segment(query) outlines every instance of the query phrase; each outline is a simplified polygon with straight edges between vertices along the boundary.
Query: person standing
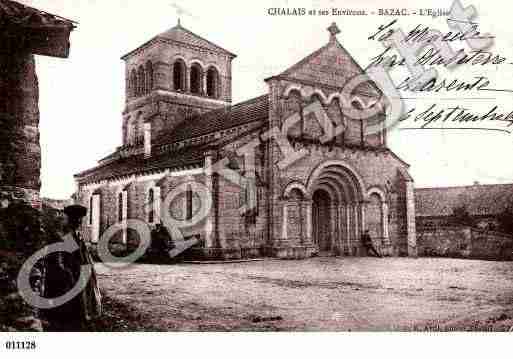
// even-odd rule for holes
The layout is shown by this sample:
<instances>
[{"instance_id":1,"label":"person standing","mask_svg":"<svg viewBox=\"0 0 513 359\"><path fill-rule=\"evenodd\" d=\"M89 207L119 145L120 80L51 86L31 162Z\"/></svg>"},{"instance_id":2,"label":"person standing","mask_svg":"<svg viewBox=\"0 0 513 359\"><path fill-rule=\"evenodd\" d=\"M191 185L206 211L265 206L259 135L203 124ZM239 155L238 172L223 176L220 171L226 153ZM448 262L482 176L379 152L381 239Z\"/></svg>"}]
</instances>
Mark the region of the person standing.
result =
<instances>
[{"instance_id":1,"label":"person standing","mask_svg":"<svg viewBox=\"0 0 513 359\"><path fill-rule=\"evenodd\" d=\"M369 230L365 230L364 234L362 236L362 242L367 251L368 254L373 254L377 257L382 258L382 256L377 250L374 246Z\"/></svg>"},{"instance_id":2,"label":"person standing","mask_svg":"<svg viewBox=\"0 0 513 359\"><path fill-rule=\"evenodd\" d=\"M71 253L65 252L49 253L46 263L45 283L43 297L48 298L56 298L70 292L76 286L80 279L83 288L80 293L61 306L47 310L43 314L48 324L45 329L49 331L64 332L87 331L92 330L92 321L102 315L102 298L98 284L93 261L90 253L79 231L82 220L87 214L87 209L79 204L65 207L64 211L67 216L67 227L61 240L72 238L78 248ZM87 277L81 278L82 265L91 268Z\"/></svg>"},{"instance_id":3,"label":"person standing","mask_svg":"<svg viewBox=\"0 0 513 359\"><path fill-rule=\"evenodd\" d=\"M169 255L169 251L175 247L167 229L162 224L158 223L151 233L151 246L154 258L161 262L166 262L170 259Z\"/></svg>"}]
</instances>

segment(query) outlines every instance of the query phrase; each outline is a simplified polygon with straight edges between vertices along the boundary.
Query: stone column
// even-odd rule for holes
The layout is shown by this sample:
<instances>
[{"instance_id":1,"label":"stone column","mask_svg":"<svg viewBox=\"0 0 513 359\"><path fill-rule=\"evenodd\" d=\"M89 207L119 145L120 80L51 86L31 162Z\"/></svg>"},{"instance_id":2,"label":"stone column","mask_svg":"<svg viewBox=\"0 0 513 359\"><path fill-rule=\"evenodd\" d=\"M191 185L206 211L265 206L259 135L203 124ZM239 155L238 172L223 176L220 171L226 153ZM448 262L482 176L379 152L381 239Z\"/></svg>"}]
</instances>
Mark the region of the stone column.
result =
<instances>
[{"instance_id":1,"label":"stone column","mask_svg":"<svg viewBox=\"0 0 513 359\"><path fill-rule=\"evenodd\" d=\"M201 94L205 96L207 95L207 80L206 71L203 71L201 75L201 86L202 86L201 90Z\"/></svg>"},{"instance_id":2,"label":"stone column","mask_svg":"<svg viewBox=\"0 0 513 359\"><path fill-rule=\"evenodd\" d=\"M121 193L122 199L122 244L126 247L128 240L128 229L127 225L128 215L128 191L126 187L125 189L123 189Z\"/></svg>"},{"instance_id":3,"label":"stone column","mask_svg":"<svg viewBox=\"0 0 513 359\"><path fill-rule=\"evenodd\" d=\"M349 204L345 206L346 222L346 238L348 250L350 255L352 254L351 243L351 236L352 238L351 230L351 226L353 225L351 221L351 214L353 210L353 206Z\"/></svg>"},{"instance_id":4,"label":"stone column","mask_svg":"<svg viewBox=\"0 0 513 359\"><path fill-rule=\"evenodd\" d=\"M212 207L206 219L205 226L205 248L214 248L215 244L214 222L216 221L215 210L216 203L215 203L213 179L212 166L212 161L213 153L207 152L205 156L205 162L204 166L206 186L208 190L210 197L212 201Z\"/></svg>"},{"instance_id":5,"label":"stone column","mask_svg":"<svg viewBox=\"0 0 513 359\"><path fill-rule=\"evenodd\" d=\"M413 181L406 181L406 189L407 227L408 256L416 257L417 255L416 227L415 224L415 206L414 189L414 185Z\"/></svg>"},{"instance_id":6,"label":"stone column","mask_svg":"<svg viewBox=\"0 0 513 359\"><path fill-rule=\"evenodd\" d=\"M299 236L300 244L303 245L305 241L306 233L305 234L306 227L305 229L306 206L304 202L305 201L298 201L297 203L299 214Z\"/></svg>"},{"instance_id":7,"label":"stone column","mask_svg":"<svg viewBox=\"0 0 513 359\"><path fill-rule=\"evenodd\" d=\"M281 239L286 240L288 237L288 203L284 202L283 205L282 224L282 228Z\"/></svg>"},{"instance_id":8,"label":"stone column","mask_svg":"<svg viewBox=\"0 0 513 359\"><path fill-rule=\"evenodd\" d=\"M185 66L185 77L184 92L186 93L190 93L191 90L190 85L190 80L189 82L190 76L190 67Z\"/></svg>"},{"instance_id":9,"label":"stone column","mask_svg":"<svg viewBox=\"0 0 513 359\"><path fill-rule=\"evenodd\" d=\"M368 202L362 201L360 204L360 236L364 232L366 228L365 217L365 211L367 203Z\"/></svg>"},{"instance_id":10,"label":"stone column","mask_svg":"<svg viewBox=\"0 0 513 359\"><path fill-rule=\"evenodd\" d=\"M313 205L312 201L305 201L306 203L306 241L311 244L312 242L313 235L312 234L312 205Z\"/></svg>"},{"instance_id":11,"label":"stone column","mask_svg":"<svg viewBox=\"0 0 513 359\"><path fill-rule=\"evenodd\" d=\"M339 236L339 243L341 252L344 252L344 249L347 245L347 239L345 242L342 238L346 237L346 229L347 223L344 225L345 220L346 222L345 205L339 205L337 211L338 209L338 216Z\"/></svg>"},{"instance_id":12,"label":"stone column","mask_svg":"<svg viewBox=\"0 0 513 359\"><path fill-rule=\"evenodd\" d=\"M360 234L360 225L359 214L361 213L360 210L360 204L354 204L353 207L354 230L354 235L355 241L358 241Z\"/></svg>"},{"instance_id":13,"label":"stone column","mask_svg":"<svg viewBox=\"0 0 513 359\"><path fill-rule=\"evenodd\" d=\"M41 152L39 141L39 116L38 101L39 93L38 82L35 70L35 60L33 54L13 53L0 55L0 91L2 95L0 99L0 195L4 198L16 198L24 201L36 208L41 208L39 193L41 184L40 180Z\"/></svg>"},{"instance_id":14,"label":"stone column","mask_svg":"<svg viewBox=\"0 0 513 359\"><path fill-rule=\"evenodd\" d=\"M339 236L338 234L339 232L338 227L339 229L338 222L339 221L338 214L338 205L334 204L330 206L331 226L331 249L333 250L334 247L338 246L339 242Z\"/></svg>"},{"instance_id":15,"label":"stone column","mask_svg":"<svg viewBox=\"0 0 513 359\"><path fill-rule=\"evenodd\" d=\"M384 244L388 245L389 243L389 235L388 230L389 232L388 219L388 205L386 202L382 202L382 206L381 210L382 214L382 226L383 240Z\"/></svg>"},{"instance_id":16,"label":"stone column","mask_svg":"<svg viewBox=\"0 0 513 359\"><path fill-rule=\"evenodd\" d=\"M148 121L143 124L144 148L144 157L147 158L151 157L152 143L152 136L151 138L152 130L152 126L151 122Z\"/></svg>"}]
</instances>

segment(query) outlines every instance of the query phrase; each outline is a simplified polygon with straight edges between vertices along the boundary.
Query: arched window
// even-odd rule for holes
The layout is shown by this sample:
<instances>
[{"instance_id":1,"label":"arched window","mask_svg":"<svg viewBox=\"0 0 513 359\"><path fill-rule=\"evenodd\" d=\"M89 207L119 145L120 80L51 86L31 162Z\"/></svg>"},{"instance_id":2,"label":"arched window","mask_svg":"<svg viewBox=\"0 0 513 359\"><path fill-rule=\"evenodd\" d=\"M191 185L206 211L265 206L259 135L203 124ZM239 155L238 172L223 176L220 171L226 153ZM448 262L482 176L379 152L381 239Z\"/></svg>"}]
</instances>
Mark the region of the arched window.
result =
<instances>
[{"instance_id":1,"label":"arched window","mask_svg":"<svg viewBox=\"0 0 513 359\"><path fill-rule=\"evenodd\" d=\"M93 196L90 197L89 206L89 224L92 225L93 221Z\"/></svg>"},{"instance_id":2,"label":"arched window","mask_svg":"<svg viewBox=\"0 0 513 359\"><path fill-rule=\"evenodd\" d=\"M126 78L126 94L127 98L130 98L131 96L132 88L131 75L129 71Z\"/></svg>"},{"instance_id":3,"label":"arched window","mask_svg":"<svg viewBox=\"0 0 513 359\"><path fill-rule=\"evenodd\" d=\"M130 89L130 97L134 97L137 96L137 74L135 70L132 70L130 77L130 84L131 82Z\"/></svg>"},{"instance_id":4,"label":"arched window","mask_svg":"<svg viewBox=\"0 0 513 359\"><path fill-rule=\"evenodd\" d=\"M151 61L148 61L146 65L146 93L148 93L152 91L154 86L153 75L153 67Z\"/></svg>"},{"instance_id":5,"label":"arched window","mask_svg":"<svg viewBox=\"0 0 513 359\"><path fill-rule=\"evenodd\" d=\"M127 122L126 131L126 135L125 142L126 144L130 144L132 142L134 135L134 122L133 118L128 118Z\"/></svg>"},{"instance_id":6,"label":"arched window","mask_svg":"<svg viewBox=\"0 0 513 359\"><path fill-rule=\"evenodd\" d=\"M189 185L186 192L186 217L185 219L189 221L190 220L193 218L193 194L192 189Z\"/></svg>"},{"instance_id":7,"label":"arched window","mask_svg":"<svg viewBox=\"0 0 513 359\"><path fill-rule=\"evenodd\" d=\"M217 70L213 67L211 67L207 72L207 96L209 97L218 98L219 96L218 92L219 84L219 76Z\"/></svg>"},{"instance_id":8,"label":"arched window","mask_svg":"<svg viewBox=\"0 0 513 359\"><path fill-rule=\"evenodd\" d=\"M197 64L193 64L191 68L190 77L190 92L194 94L201 94L201 93L202 85L201 87L202 79L202 71L201 67Z\"/></svg>"},{"instance_id":9,"label":"arched window","mask_svg":"<svg viewBox=\"0 0 513 359\"><path fill-rule=\"evenodd\" d=\"M123 220L123 194L121 191L118 196L118 222L120 222L120 224Z\"/></svg>"},{"instance_id":10,"label":"arched window","mask_svg":"<svg viewBox=\"0 0 513 359\"><path fill-rule=\"evenodd\" d=\"M154 192L153 188L149 188L148 199L149 210L148 215L148 221L149 223L153 223L154 221L155 203L154 198Z\"/></svg>"},{"instance_id":11,"label":"arched window","mask_svg":"<svg viewBox=\"0 0 513 359\"><path fill-rule=\"evenodd\" d=\"M134 90L134 97L136 97L140 96L140 83L139 72L137 71L135 71L136 75L135 77Z\"/></svg>"},{"instance_id":12,"label":"arched window","mask_svg":"<svg viewBox=\"0 0 513 359\"><path fill-rule=\"evenodd\" d=\"M133 128L133 140L134 144L139 144L143 139L143 114L142 112L138 112L134 121Z\"/></svg>"},{"instance_id":13,"label":"arched window","mask_svg":"<svg viewBox=\"0 0 513 359\"><path fill-rule=\"evenodd\" d=\"M177 91L185 91L185 64L180 60L179 60L174 63L173 68L173 82L174 90Z\"/></svg>"},{"instance_id":14,"label":"arched window","mask_svg":"<svg viewBox=\"0 0 513 359\"><path fill-rule=\"evenodd\" d=\"M144 94L145 94L145 71L143 67L144 66L140 66L138 72L138 95L140 96Z\"/></svg>"}]
</instances>

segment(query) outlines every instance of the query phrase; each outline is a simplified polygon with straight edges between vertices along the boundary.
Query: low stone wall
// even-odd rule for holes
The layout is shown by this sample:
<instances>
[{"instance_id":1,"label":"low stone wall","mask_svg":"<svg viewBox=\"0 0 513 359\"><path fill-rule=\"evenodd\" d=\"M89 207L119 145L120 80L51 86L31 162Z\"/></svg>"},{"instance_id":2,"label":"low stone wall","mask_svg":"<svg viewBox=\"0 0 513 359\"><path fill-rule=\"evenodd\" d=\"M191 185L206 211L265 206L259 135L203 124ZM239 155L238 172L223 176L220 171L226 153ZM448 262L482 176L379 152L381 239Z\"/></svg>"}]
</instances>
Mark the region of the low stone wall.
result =
<instances>
[{"instance_id":1,"label":"low stone wall","mask_svg":"<svg viewBox=\"0 0 513 359\"><path fill-rule=\"evenodd\" d=\"M499 260L513 260L513 236L510 236L503 233L478 229L472 229L472 252L471 254L472 258Z\"/></svg>"},{"instance_id":2,"label":"low stone wall","mask_svg":"<svg viewBox=\"0 0 513 359\"><path fill-rule=\"evenodd\" d=\"M305 259L311 257L318 252L317 247L313 246L304 245L302 246L293 246L271 247L267 247L267 252L268 256L283 259Z\"/></svg>"},{"instance_id":3,"label":"low stone wall","mask_svg":"<svg viewBox=\"0 0 513 359\"><path fill-rule=\"evenodd\" d=\"M248 248L192 248L186 251L181 257L186 260L230 260L253 259L263 257L263 253L264 251L262 247L250 247Z\"/></svg>"},{"instance_id":4,"label":"low stone wall","mask_svg":"<svg viewBox=\"0 0 513 359\"><path fill-rule=\"evenodd\" d=\"M502 233L477 229L469 227L438 227L436 228L419 228L417 234L417 245L418 255L422 257L441 257L482 259L493 260L513 260L513 237Z\"/></svg>"}]
</instances>

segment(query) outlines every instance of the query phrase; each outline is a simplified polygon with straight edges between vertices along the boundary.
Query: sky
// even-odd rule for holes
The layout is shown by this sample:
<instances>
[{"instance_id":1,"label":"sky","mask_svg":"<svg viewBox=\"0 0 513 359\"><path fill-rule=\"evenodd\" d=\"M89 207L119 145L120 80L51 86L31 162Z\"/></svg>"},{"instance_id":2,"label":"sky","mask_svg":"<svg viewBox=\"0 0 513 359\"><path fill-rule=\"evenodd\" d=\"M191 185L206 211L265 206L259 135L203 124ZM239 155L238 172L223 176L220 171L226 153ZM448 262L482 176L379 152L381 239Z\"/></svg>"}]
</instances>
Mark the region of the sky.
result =
<instances>
[{"instance_id":1,"label":"sky","mask_svg":"<svg viewBox=\"0 0 513 359\"><path fill-rule=\"evenodd\" d=\"M249 1L150 0L144 1L105 0L20 0L25 4L72 19L79 23L71 36L71 52L68 60L37 56L37 67L40 89L40 124L42 153L42 197L67 198L75 191L74 174L92 167L121 144L121 115L124 105L124 64L120 57L139 46L157 34L175 26L179 15L183 26L238 55L233 64L233 103L267 93L265 78L278 74L327 43L329 35L325 28L335 21L341 30L338 39L361 66L365 67L373 57L383 51L382 44L367 39L379 26L396 18L375 15L365 16L269 16L268 8L304 7L308 9L335 8L376 10L385 5L383 1L326 0L294 1L281 0ZM468 185L477 181L484 184L513 182L513 169L507 155L513 151L513 134L487 131L406 131L394 130L389 133L389 147L411 166L410 171L417 187ZM498 1L463 1L464 6L475 5L481 30L495 35L494 45L489 51L502 54L513 62L513 36L509 19L513 6ZM483 112L496 104L505 112L513 111L512 93L502 92L483 95L460 95L455 101L430 95L416 100L409 100L408 105L421 109L433 103L439 106L463 106ZM512 89L513 65L459 68L442 76L471 80L475 76L488 76L497 89ZM400 27L409 30L420 23L434 27L444 33L450 30L444 18L411 16L398 18ZM451 2L443 0L415 1L416 8L450 8ZM411 1L395 0L386 2L386 8L412 8ZM391 76L398 82L403 76L399 70Z\"/></svg>"}]
</instances>

